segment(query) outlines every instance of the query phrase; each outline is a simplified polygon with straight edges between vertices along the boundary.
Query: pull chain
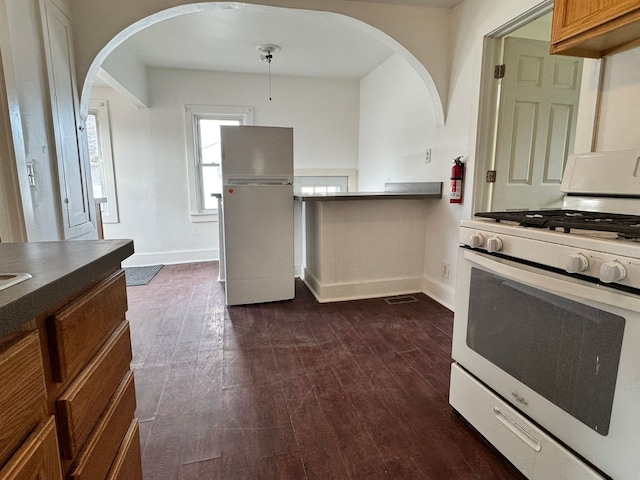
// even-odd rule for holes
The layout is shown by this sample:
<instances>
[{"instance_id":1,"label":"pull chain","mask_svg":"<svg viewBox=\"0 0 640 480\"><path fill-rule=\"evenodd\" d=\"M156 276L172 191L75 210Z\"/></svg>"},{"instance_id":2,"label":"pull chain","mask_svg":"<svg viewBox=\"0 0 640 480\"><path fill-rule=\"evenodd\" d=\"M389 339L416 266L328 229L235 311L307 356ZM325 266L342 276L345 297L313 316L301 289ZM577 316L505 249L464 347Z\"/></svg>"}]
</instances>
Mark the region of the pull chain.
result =
<instances>
[{"instance_id":1,"label":"pull chain","mask_svg":"<svg viewBox=\"0 0 640 480\"><path fill-rule=\"evenodd\" d=\"M271 64L274 57L273 54L276 52L280 51L280 47L278 45L268 44L261 44L256 47L259 52L261 52L260 59L262 62L266 61L268 64L268 93L269 101L272 101L272 85Z\"/></svg>"},{"instance_id":2,"label":"pull chain","mask_svg":"<svg viewBox=\"0 0 640 480\"><path fill-rule=\"evenodd\" d=\"M272 101L272 95L271 74L271 61L273 57L273 56L270 52L266 57L268 64L268 78L269 96L269 100Z\"/></svg>"}]
</instances>

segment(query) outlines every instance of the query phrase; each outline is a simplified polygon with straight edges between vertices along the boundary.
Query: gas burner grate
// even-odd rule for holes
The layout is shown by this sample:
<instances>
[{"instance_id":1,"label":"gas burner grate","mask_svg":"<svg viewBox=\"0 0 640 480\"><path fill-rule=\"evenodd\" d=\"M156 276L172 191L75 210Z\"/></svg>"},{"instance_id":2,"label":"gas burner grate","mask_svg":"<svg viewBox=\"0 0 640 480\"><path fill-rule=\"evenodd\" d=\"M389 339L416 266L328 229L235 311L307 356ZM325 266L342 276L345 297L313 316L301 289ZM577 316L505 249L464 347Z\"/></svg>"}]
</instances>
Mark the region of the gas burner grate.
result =
<instances>
[{"instance_id":1,"label":"gas burner grate","mask_svg":"<svg viewBox=\"0 0 640 480\"><path fill-rule=\"evenodd\" d=\"M640 240L640 216L574 210L546 210L532 211L526 210L524 211L492 212L481 212L474 214L480 217L491 218L497 221L512 221L526 227L557 229L562 229L565 233L569 233L573 230L586 230L610 232L616 233L622 238Z\"/></svg>"}]
</instances>

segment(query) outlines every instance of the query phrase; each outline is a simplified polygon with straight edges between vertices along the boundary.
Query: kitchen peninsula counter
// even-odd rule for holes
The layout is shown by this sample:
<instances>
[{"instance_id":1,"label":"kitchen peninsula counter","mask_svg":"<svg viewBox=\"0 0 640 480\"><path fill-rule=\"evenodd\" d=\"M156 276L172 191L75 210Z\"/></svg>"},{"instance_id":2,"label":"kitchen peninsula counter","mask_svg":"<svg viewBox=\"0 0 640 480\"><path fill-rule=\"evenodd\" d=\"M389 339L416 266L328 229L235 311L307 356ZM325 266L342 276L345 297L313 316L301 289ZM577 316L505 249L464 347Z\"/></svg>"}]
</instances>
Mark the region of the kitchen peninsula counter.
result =
<instances>
[{"instance_id":1,"label":"kitchen peninsula counter","mask_svg":"<svg viewBox=\"0 0 640 480\"><path fill-rule=\"evenodd\" d=\"M295 199L302 204L302 256L301 276L319 302L326 302L389 296L420 292L424 291L424 266L428 209L432 201L441 199L442 184L434 182L420 192L361 192L319 195L296 195Z\"/></svg>"}]
</instances>

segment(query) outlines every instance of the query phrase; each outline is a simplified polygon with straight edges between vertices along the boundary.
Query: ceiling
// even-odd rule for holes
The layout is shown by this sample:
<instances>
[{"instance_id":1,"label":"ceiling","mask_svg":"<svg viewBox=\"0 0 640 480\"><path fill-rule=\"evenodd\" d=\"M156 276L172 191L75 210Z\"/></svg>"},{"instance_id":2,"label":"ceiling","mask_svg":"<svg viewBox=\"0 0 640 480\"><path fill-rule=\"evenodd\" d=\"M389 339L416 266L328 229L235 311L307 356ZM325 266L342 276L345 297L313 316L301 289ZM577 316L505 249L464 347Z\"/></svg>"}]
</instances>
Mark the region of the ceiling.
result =
<instances>
[{"instance_id":1,"label":"ceiling","mask_svg":"<svg viewBox=\"0 0 640 480\"><path fill-rule=\"evenodd\" d=\"M393 51L379 39L353 21L347 21L342 16L328 13L279 8L241 8L237 9L220 9L183 15L166 20L151 26L136 34L118 48L131 49L145 66L260 74L267 74L269 65L260 60L260 53L255 48L260 44L275 44L281 47L281 51L274 53L271 68L272 75L282 75L359 80L392 55ZM378 3L404 4L441 7L451 7L463 0L357 0Z\"/></svg>"}]
</instances>

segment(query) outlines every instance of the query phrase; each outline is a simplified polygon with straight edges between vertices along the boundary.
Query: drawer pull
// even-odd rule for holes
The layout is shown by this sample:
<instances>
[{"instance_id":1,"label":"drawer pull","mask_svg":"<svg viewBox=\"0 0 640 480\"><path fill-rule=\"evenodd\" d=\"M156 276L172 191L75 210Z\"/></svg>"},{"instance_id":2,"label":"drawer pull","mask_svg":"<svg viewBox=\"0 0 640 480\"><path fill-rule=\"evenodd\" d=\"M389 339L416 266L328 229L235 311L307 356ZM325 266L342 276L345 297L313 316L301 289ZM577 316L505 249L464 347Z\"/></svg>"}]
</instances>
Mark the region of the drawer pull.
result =
<instances>
[{"instance_id":1,"label":"drawer pull","mask_svg":"<svg viewBox=\"0 0 640 480\"><path fill-rule=\"evenodd\" d=\"M517 436L526 444L536 452L541 452L541 445L539 441L526 431L512 419L508 416L503 413L498 407L494 407L494 412L498 420L513 433Z\"/></svg>"}]
</instances>

